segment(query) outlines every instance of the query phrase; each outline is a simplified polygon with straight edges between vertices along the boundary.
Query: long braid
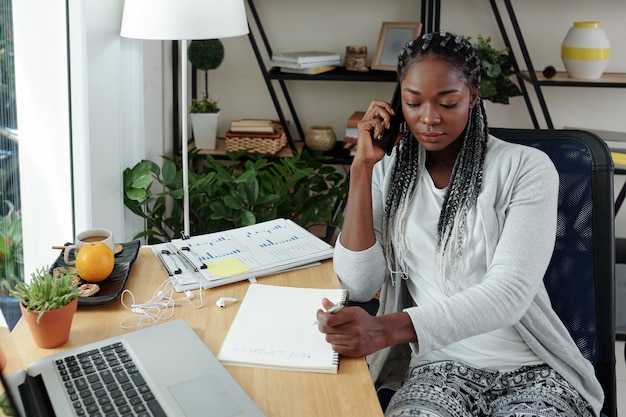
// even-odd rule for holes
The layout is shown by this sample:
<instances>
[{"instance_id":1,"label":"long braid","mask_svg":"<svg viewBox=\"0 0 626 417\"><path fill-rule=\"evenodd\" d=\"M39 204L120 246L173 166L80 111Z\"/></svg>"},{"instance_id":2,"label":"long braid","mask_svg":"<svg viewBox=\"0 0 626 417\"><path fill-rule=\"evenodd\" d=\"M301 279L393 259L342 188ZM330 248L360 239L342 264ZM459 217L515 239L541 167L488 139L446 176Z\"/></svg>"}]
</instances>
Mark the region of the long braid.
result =
<instances>
[{"instance_id":1,"label":"long braid","mask_svg":"<svg viewBox=\"0 0 626 417\"><path fill-rule=\"evenodd\" d=\"M417 175L424 163L424 151L414 139L408 129L404 129L402 138L396 149L395 166L391 174L391 184L395 184L390 189L386 204L382 226L383 244L387 262L392 279L395 283L395 274L407 270L402 264L399 271L396 265L396 258L402 262L404 258L404 245L401 234L393 232L403 229L406 216L397 214L405 212L407 205L403 203L409 200L414 192Z\"/></svg>"},{"instance_id":2,"label":"long braid","mask_svg":"<svg viewBox=\"0 0 626 417\"><path fill-rule=\"evenodd\" d=\"M452 255L452 264L456 265L462 258L464 245L466 238L466 225L470 212L475 209L477 198L481 189L483 167L487 144L488 131L486 115L482 99L479 94L476 104L470 111L468 122L464 132L463 142L455 163L437 226L437 250L443 262L447 255ZM406 220L406 208L412 196L419 177L425 169L425 151L406 128L404 136L396 152L392 174L392 185L385 205L382 229L384 250L393 281L395 273L400 273L406 279L404 256L406 246L404 242L404 227ZM480 86L480 61L470 43L460 36L445 32L435 32L420 36L406 44L398 59L397 73L399 82L413 65L431 54L449 62L463 73L471 90Z\"/></svg>"}]
</instances>

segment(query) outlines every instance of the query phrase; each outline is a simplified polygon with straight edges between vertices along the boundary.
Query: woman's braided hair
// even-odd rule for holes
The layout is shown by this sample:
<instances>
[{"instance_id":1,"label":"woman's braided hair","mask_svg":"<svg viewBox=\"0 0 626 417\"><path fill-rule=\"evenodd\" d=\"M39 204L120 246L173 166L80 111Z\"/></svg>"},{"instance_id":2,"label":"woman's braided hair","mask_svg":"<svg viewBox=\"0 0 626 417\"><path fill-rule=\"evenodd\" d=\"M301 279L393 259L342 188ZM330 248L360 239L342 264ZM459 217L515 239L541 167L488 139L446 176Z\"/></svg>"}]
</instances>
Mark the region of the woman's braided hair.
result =
<instances>
[{"instance_id":1,"label":"woman's braided hair","mask_svg":"<svg viewBox=\"0 0 626 417\"><path fill-rule=\"evenodd\" d=\"M444 200L437 228L437 249L443 260L450 248L454 248L452 255L454 264L462 258L463 246L466 236L466 222L469 212L475 208L478 195L481 188L483 167L487 143L488 131L485 111L480 93L475 105L470 109L468 122L463 134L463 142L455 163ZM417 180L423 171L425 162L425 152L408 129L404 129L404 136L396 150L394 166L391 175L391 186L384 210L383 225L383 244L388 264L393 277L393 273L398 270L396 262L403 263L405 246L404 241L404 228L408 203L413 194ZM428 56L433 55L450 63L464 76L471 92L480 87L481 64L471 44L462 37L444 31L425 34L407 43L398 58L397 75L400 82L411 67ZM406 268L400 264L400 271L405 278Z\"/></svg>"}]
</instances>

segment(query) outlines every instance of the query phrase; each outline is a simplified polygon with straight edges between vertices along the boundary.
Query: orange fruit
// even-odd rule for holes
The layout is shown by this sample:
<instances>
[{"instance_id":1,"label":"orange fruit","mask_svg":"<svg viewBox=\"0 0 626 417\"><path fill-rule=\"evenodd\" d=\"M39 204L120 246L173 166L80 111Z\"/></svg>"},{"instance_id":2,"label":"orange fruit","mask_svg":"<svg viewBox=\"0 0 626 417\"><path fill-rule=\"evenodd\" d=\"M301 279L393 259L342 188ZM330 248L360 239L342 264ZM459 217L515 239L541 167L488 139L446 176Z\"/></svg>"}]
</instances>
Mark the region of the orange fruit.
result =
<instances>
[{"instance_id":1,"label":"orange fruit","mask_svg":"<svg viewBox=\"0 0 626 417\"><path fill-rule=\"evenodd\" d=\"M110 248L105 243L99 242L93 242L85 245L79 250L76 256L75 264L78 275L85 281L93 283L101 281L105 279L110 275L114 268L114 255Z\"/></svg>"}]
</instances>

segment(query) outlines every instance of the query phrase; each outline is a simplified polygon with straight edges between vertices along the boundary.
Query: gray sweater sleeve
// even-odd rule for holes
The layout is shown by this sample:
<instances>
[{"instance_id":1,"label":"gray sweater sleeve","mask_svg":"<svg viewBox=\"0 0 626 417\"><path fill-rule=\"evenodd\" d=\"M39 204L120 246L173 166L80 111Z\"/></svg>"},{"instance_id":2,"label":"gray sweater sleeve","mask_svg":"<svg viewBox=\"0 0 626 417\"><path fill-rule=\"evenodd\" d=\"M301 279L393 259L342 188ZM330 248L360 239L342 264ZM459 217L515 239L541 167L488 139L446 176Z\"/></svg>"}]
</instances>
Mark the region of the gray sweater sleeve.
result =
<instances>
[{"instance_id":1,"label":"gray sweater sleeve","mask_svg":"<svg viewBox=\"0 0 626 417\"><path fill-rule=\"evenodd\" d=\"M382 248L378 242L371 247L363 251L352 251L340 245L340 235L335 244L334 257L334 269L340 280L342 287L348 290L350 301L365 302L371 300L383 283L386 269Z\"/></svg>"}]
</instances>

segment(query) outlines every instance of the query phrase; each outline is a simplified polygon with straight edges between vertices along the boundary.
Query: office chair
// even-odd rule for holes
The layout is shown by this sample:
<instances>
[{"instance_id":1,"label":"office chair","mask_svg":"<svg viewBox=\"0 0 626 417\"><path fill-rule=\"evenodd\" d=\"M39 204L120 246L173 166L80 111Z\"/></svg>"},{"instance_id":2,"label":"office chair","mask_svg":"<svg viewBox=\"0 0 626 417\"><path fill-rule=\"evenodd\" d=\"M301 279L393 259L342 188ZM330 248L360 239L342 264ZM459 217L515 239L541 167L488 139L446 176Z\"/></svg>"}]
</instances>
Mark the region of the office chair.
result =
<instances>
[{"instance_id":1,"label":"office chair","mask_svg":"<svg viewBox=\"0 0 626 417\"><path fill-rule=\"evenodd\" d=\"M602 411L606 417L617 416L615 358L615 305L614 301L615 267L614 213L613 190L613 162L607 146L600 138L589 132L570 130L498 129L489 129L493 135L507 141L535 147L549 155L556 167L560 177L557 236L554 252L544 280L554 308L566 326L584 356L593 364L605 394L605 400Z\"/></svg>"}]
</instances>

